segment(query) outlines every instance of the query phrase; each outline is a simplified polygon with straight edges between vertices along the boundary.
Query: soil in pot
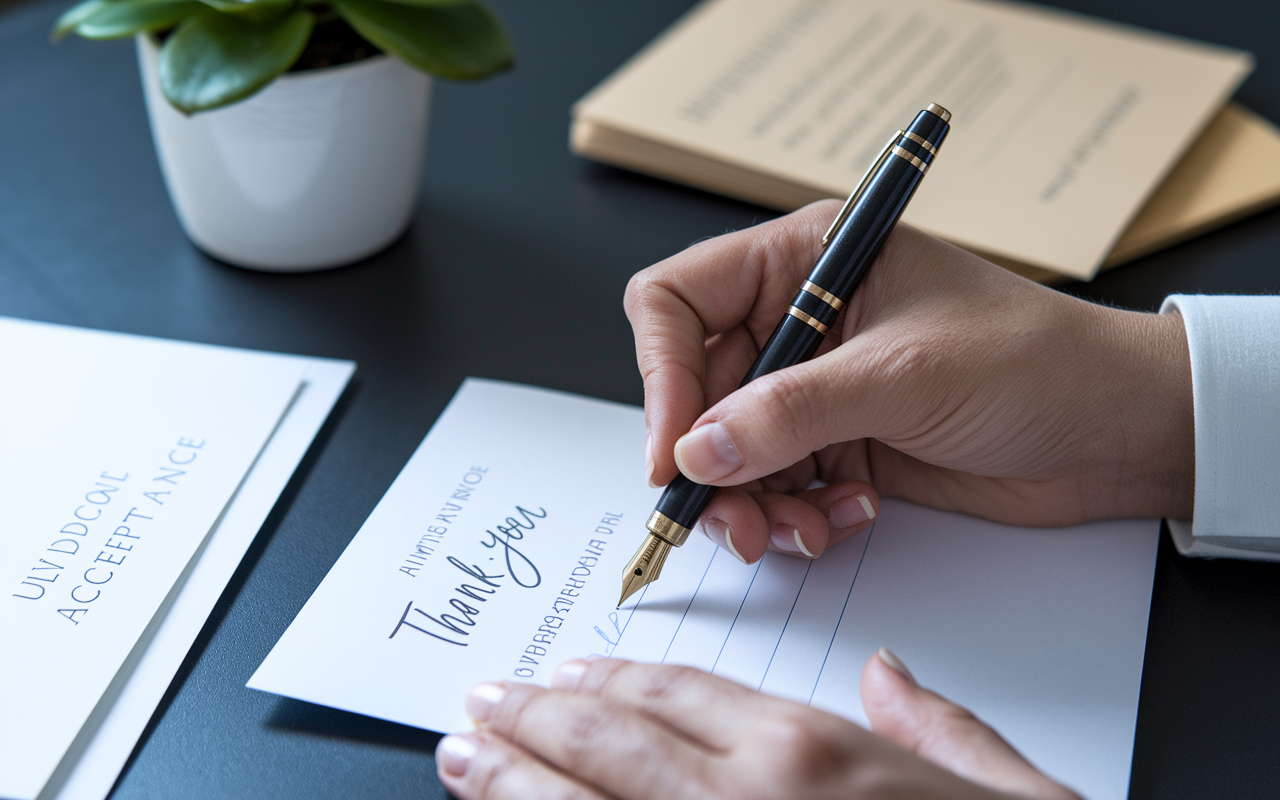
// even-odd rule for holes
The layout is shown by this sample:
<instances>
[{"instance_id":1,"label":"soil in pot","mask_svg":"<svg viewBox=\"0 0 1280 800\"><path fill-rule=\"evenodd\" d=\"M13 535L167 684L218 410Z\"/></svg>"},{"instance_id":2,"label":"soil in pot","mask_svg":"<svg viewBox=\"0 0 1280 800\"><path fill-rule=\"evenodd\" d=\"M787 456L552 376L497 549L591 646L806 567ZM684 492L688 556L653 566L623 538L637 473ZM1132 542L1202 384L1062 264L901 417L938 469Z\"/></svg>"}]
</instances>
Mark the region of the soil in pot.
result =
<instances>
[{"instance_id":1,"label":"soil in pot","mask_svg":"<svg viewBox=\"0 0 1280 800\"><path fill-rule=\"evenodd\" d=\"M288 72L295 72L337 66L379 55L382 51L363 37L344 20L338 17L322 12L302 53ZM172 32L172 28L155 34L157 41L163 43Z\"/></svg>"},{"instance_id":2,"label":"soil in pot","mask_svg":"<svg viewBox=\"0 0 1280 800\"><path fill-rule=\"evenodd\" d=\"M317 23L302 54L289 71L292 72L336 66L371 57L383 52L365 39L344 20L339 18Z\"/></svg>"}]
</instances>

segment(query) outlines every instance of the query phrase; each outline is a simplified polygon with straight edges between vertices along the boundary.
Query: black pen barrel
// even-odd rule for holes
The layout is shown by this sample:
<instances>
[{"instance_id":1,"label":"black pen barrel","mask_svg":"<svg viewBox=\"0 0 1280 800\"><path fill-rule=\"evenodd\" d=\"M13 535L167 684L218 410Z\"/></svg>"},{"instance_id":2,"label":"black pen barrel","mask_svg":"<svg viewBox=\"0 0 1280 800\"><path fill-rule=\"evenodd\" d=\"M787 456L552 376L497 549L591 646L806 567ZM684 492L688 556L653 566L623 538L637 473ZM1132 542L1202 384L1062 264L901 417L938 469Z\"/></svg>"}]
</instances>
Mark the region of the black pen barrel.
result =
<instances>
[{"instance_id":1,"label":"black pen barrel","mask_svg":"<svg viewBox=\"0 0 1280 800\"><path fill-rule=\"evenodd\" d=\"M848 302L866 271L874 261L913 196L950 126L930 111L922 111L908 129L898 136L890 146L883 167L873 175L849 212L848 221L819 259L808 281L837 298L841 307ZM829 326L838 314L838 309L826 305L820 320ZM801 291L798 296L801 300L808 292Z\"/></svg>"},{"instance_id":2,"label":"black pen barrel","mask_svg":"<svg viewBox=\"0 0 1280 800\"><path fill-rule=\"evenodd\" d=\"M684 528L691 530L718 487L698 484L680 473L668 484L654 509Z\"/></svg>"},{"instance_id":3,"label":"black pen barrel","mask_svg":"<svg viewBox=\"0 0 1280 800\"><path fill-rule=\"evenodd\" d=\"M892 140L860 189L841 213L845 218L782 319L748 371L740 387L764 375L811 359L876 257L910 201L949 130L950 113L932 104ZM662 494L655 510L684 528L691 529L718 487L697 484L679 473Z\"/></svg>"}]
</instances>

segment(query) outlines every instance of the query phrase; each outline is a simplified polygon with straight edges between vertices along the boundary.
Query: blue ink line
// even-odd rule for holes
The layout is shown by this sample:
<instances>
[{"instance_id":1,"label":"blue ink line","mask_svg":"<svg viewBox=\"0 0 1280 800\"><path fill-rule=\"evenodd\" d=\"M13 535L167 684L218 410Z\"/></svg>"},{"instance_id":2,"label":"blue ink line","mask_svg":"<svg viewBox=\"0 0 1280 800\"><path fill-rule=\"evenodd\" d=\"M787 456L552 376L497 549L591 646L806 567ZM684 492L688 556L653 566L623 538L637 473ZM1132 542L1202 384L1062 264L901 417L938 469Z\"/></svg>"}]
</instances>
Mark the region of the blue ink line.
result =
<instances>
[{"instance_id":1,"label":"blue ink line","mask_svg":"<svg viewBox=\"0 0 1280 800\"><path fill-rule=\"evenodd\" d=\"M727 642L730 637L753 585L756 578L763 564L764 558L762 557L757 563L756 567L746 593L745 593L728 632L727 632L717 657L710 671L713 675Z\"/></svg>"},{"instance_id":2,"label":"blue ink line","mask_svg":"<svg viewBox=\"0 0 1280 800\"><path fill-rule=\"evenodd\" d=\"M651 584L647 584L642 588L640 598L637 598L635 602L629 611L626 620L618 634L618 640L613 646L613 651L608 655L612 655L612 652L616 652L627 629L639 606L643 601L648 589Z\"/></svg>"},{"instance_id":3,"label":"blue ink line","mask_svg":"<svg viewBox=\"0 0 1280 800\"><path fill-rule=\"evenodd\" d=\"M679 631L682 626L693 603L717 554L722 550L717 546L712 554L702 577L682 616L681 620L666 649L660 663L665 663L670 649L678 635Z\"/></svg>"},{"instance_id":4,"label":"blue ink line","mask_svg":"<svg viewBox=\"0 0 1280 800\"><path fill-rule=\"evenodd\" d=\"M808 576L814 562L810 560L806 568L806 572L800 587L797 591L783 628L780 633L763 676L757 687L757 691L761 690L773 661L776 656L777 651L795 608L801 595Z\"/></svg>"},{"instance_id":5,"label":"blue ink line","mask_svg":"<svg viewBox=\"0 0 1280 800\"><path fill-rule=\"evenodd\" d=\"M831 637L828 648L808 700L806 704L811 704L825 667L850 599L852 591L869 546L870 539L874 531L874 525L867 533L867 539L861 556L843 608Z\"/></svg>"},{"instance_id":6,"label":"blue ink line","mask_svg":"<svg viewBox=\"0 0 1280 800\"><path fill-rule=\"evenodd\" d=\"M642 590L641 597L637 599L630 610L625 623L619 633L618 640L614 647L615 652L621 641L639 605L643 600L650 584L647 584Z\"/></svg>"}]
</instances>

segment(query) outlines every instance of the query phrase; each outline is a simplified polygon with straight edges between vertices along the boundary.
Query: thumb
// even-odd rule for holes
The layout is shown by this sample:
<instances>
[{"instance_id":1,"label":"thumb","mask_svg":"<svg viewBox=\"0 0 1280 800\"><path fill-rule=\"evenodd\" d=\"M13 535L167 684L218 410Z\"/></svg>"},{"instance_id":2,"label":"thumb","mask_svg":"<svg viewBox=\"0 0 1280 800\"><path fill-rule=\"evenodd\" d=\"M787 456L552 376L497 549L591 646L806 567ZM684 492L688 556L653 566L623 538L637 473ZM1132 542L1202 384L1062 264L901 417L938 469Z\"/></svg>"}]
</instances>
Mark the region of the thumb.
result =
<instances>
[{"instance_id":1,"label":"thumb","mask_svg":"<svg viewBox=\"0 0 1280 800\"><path fill-rule=\"evenodd\" d=\"M863 705L874 732L964 778L995 789L1036 798L1078 800L1077 795L1042 774L996 732L968 711L933 692L920 687L902 662L886 648L881 648L865 665L861 679L861 689Z\"/></svg>"},{"instance_id":2,"label":"thumb","mask_svg":"<svg viewBox=\"0 0 1280 800\"><path fill-rule=\"evenodd\" d=\"M682 474L699 483L723 486L739 485L787 468L828 445L860 437L852 436L854 424L877 427L876 418L883 415L870 407L872 400L847 368L848 353L833 352L816 359L765 375L728 395L702 415L691 430L677 441L673 453ZM854 344L848 341L842 348L850 350Z\"/></svg>"}]
</instances>

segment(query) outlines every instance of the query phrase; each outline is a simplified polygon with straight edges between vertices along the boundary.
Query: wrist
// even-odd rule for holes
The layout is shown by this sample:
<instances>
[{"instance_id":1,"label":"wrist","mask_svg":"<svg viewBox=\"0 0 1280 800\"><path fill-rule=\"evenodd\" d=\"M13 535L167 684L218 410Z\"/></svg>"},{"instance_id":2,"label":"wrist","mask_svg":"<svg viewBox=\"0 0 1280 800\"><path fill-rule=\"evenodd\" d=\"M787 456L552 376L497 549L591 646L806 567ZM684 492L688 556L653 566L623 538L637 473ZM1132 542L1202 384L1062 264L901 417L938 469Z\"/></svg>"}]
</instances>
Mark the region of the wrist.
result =
<instances>
[{"instance_id":1,"label":"wrist","mask_svg":"<svg viewBox=\"0 0 1280 800\"><path fill-rule=\"evenodd\" d=\"M1107 499L1105 516L1133 517L1154 516L1188 519L1193 515L1195 478L1194 417L1190 356L1181 315L1143 313L1096 307L1107 319L1099 328L1105 341L1100 367L1104 378L1099 383L1107 396L1099 409L1108 419L1101 442L1108 465L1099 474L1108 484L1097 491Z\"/></svg>"}]
</instances>

